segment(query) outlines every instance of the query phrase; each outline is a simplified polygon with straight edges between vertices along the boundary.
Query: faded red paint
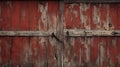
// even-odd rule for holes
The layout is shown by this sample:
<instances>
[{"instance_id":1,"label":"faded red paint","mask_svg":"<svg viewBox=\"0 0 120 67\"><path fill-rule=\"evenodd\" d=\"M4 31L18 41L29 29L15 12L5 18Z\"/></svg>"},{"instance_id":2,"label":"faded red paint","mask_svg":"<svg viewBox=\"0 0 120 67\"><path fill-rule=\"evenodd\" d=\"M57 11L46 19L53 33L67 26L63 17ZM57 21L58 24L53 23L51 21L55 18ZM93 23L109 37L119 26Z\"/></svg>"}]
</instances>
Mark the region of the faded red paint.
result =
<instances>
[{"instance_id":1,"label":"faded red paint","mask_svg":"<svg viewBox=\"0 0 120 67\"><path fill-rule=\"evenodd\" d=\"M0 43L1 47L1 63L4 64L9 63L11 56L11 38L7 37L1 37L0 41L1 39L1 45ZM10 30L11 29L10 24L6 24L8 23L12 23L9 21L11 21L11 17L10 19L11 15L11 11L9 9L8 5L3 3L1 5L1 30ZM6 8L3 8L4 7Z\"/></svg>"},{"instance_id":2,"label":"faded red paint","mask_svg":"<svg viewBox=\"0 0 120 67\"><path fill-rule=\"evenodd\" d=\"M17 2L18 1L14 2L0 2L0 30L12 30L16 31L21 30L34 30L51 31L55 31L59 28L58 22L60 21L59 16L61 12L59 10L59 2L21 2L23 1ZM63 47L63 57L64 59L62 61L64 66L67 67L77 67L84 66L91 67L95 66L96 67L100 66L101 67L105 67L109 66L114 67L119 66L120 56L120 52L119 45L120 41L119 37L71 37L67 39L67 37L66 36L64 41L65 43ZM45 67L43 66L57 67L58 58L57 51L58 47L56 46L60 45L54 38L48 37L0 37L0 64L4 65L10 63L15 67L20 66L27 66L31 64L34 67ZM101 30L119 30L120 28L120 22L119 24L120 18L119 20L120 15L119 10L120 12L120 5L118 4L94 4L76 3L68 4L64 3L64 10L63 15L64 29L79 29L96 30L94 29Z\"/></svg>"},{"instance_id":3,"label":"faded red paint","mask_svg":"<svg viewBox=\"0 0 120 67\"><path fill-rule=\"evenodd\" d=\"M80 9L78 4L65 4L64 10L65 8L64 13L65 21L65 25L67 29L75 28L79 28L80 26Z\"/></svg>"},{"instance_id":4,"label":"faded red paint","mask_svg":"<svg viewBox=\"0 0 120 67\"><path fill-rule=\"evenodd\" d=\"M75 39L74 48L73 48L75 55L75 61L79 61L80 59L80 43L79 39Z\"/></svg>"},{"instance_id":5,"label":"faded red paint","mask_svg":"<svg viewBox=\"0 0 120 67\"><path fill-rule=\"evenodd\" d=\"M113 37L115 38L112 37L110 38L108 39L110 39L109 42L110 42L109 45L110 61L111 59L112 63L111 66L113 63L113 67L114 66L118 64L118 59L117 46L116 48L117 44L117 40L118 38ZM118 14L117 10L118 12L118 7L113 7L116 5L114 4L112 5L110 5L110 16L109 14L110 18L110 23L113 25L109 27L111 28L109 29L112 29L112 26L114 30L118 29L119 26L117 25L118 21L118 15L116 14Z\"/></svg>"}]
</instances>

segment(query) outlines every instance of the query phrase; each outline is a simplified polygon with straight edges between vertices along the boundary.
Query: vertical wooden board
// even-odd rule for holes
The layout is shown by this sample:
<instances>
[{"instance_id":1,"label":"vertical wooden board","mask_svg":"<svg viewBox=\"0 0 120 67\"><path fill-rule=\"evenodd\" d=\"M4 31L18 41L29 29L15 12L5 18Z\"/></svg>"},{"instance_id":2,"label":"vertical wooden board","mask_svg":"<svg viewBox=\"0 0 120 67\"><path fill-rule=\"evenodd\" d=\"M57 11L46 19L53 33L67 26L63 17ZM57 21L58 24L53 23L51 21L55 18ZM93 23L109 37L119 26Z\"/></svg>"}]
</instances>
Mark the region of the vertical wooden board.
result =
<instances>
[{"instance_id":1,"label":"vertical wooden board","mask_svg":"<svg viewBox=\"0 0 120 67\"><path fill-rule=\"evenodd\" d=\"M7 37L1 37L1 60L2 66L9 66L10 62L10 57L11 51L10 53L11 49L10 51L11 47L11 38ZM1 29L4 30L10 30L11 29L10 25L11 27L11 19L10 21L11 17L11 8L10 7L11 3L8 4L8 2L4 2L4 4L2 1L1 6L1 25L2 25Z\"/></svg>"},{"instance_id":2,"label":"vertical wooden board","mask_svg":"<svg viewBox=\"0 0 120 67\"><path fill-rule=\"evenodd\" d=\"M1 1L0 3L0 30L2 30L2 7L3 3ZM2 65L2 61L1 52L1 43L2 37L0 37L0 67Z\"/></svg>"},{"instance_id":3,"label":"vertical wooden board","mask_svg":"<svg viewBox=\"0 0 120 67\"><path fill-rule=\"evenodd\" d=\"M110 4L109 11L109 22L110 20L109 25L110 30L114 30L112 29L117 30L118 30L118 12L117 14L118 9L118 5L116 4ZM116 7L115 8L115 6L116 6Z\"/></svg>"},{"instance_id":4,"label":"vertical wooden board","mask_svg":"<svg viewBox=\"0 0 120 67\"><path fill-rule=\"evenodd\" d=\"M100 66L105 67L107 67L108 63L108 59L107 52L108 54L107 43L107 39L106 41L107 37L100 37L100 42L99 51L100 49L99 53L100 51L99 56L99 60ZM108 13L109 9L108 11L109 5L107 4L101 4L100 9L100 29L103 30L108 30L108 25L107 27L108 20L109 16L108 18Z\"/></svg>"},{"instance_id":5,"label":"vertical wooden board","mask_svg":"<svg viewBox=\"0 0 120 67\"><path fill-rule=\"evenodd\" d=\"M81 24L80 29L88 30L91 30L91 12L93 8L91 5L91 4L80 3L80 26ZM90 66L91 62L92 63L90 59L90 55L91 51L90 48L91 44L89 44L93 42L91 42L92 38L90 37L81 37L80 39L83 41L79 41L84 45L82 45L81 50L82 53L81 54L82 58L81 56L81 60L82 66Z\"/></svg>"},{"instance_id":6,"label":"vertical wooden board","mask_svg":"<svg viewBox=\"0 0 120 67\"><path fill-rule=\"evenodd\" d=\"M21 53L17 54L21 56L19 57L23 59L19 60L21 61L20 64L20 66L27 67L28 66L32 66L32 62L31 58L32 54L30 46L30 38L28 37L20 37L20 47L21 45L20 49L17 49L21 51L19 52ZM29 2L25 1L23 2L21 2L19 3L23 5L20 5L20 12L19 25L19 30L20 30L23 31L21 30L29 31L30 19L30 13L31 15L30 11L29 7L30 9ZM22 49L23 50L21 50L21 49Z\"/></svg>"},{"instance_id":7,"label":"vertical wooden board","mask_svg":"<svg viewBox=\"0 0 120 67\"><path fill-rule=\"evenodd\" d=\"M0 30L2 30L2 24L3 20L2 15L2 11L3 7L2 9L3 5L3 2L0 2Z\"/></svg>"},{"instance_id":8,"label":"vertical wooden board","mask_svg":"<svg viewBox=\"0 0 120 67\"><path fill-rule=\"evenodd\" d=\"M119 20L120 16L120 4L118 4L118 5L117 9L118 8L117 12L118 18L117 16L118 22L117 23L118 27L117 25L119 31L120 29L120 25L119 27L120 23L119 24L120 18Z\"/></svg>"},{"instance_id":9,"label":"vertical wooden board","mask_svg":"<svg viewBox=\"0 0 120 67\"><path fill-rule=\"evenodd\" d=\"M118 64L120 67L120 48L119 50L120 44L120 37L118 37L117 40L117 46L118 58ZM119 31L120 29L120 25L119 27L120 23L119 24L120 20L119 17L120 19L120 4L118 4L118 12L117 10L118 18L118 22L117 23L118 27L117 25L118 29Z\"/></svg>"},{"instance_id":10,"label":"vertical wooden board","mask_svg":"<svg viewBox=\"0 0 120 67\"><path fill-rule=\"evenodd\" d=\"M110 66L113 67L117 67L118 63L118 55L119 53L117 51L117 41L118 43L117 39L119 39L115 37L111 37L110 40L109 48L110 62ZM118 12L117 14L118 10L118 4L111 4L110 7L109 15L110 19L109 21L110 21L109 25L109 29L112 30L118 30L119 27L118 22L119 24L118 20L119 18L118 17ZM116 7L115 8L115 6L116 6Z\"/></svg>"},{"instance_id":11,"label":"vertical wooden board","mask_svg":"<svg viewBox=\"0 0 120 67\"><path fill-rule=\"evenodd\" d=\"M33 2L34 3L31 2L33 5L30 6L35 8L30 8L31 12L30 10L31 13L30 18L31 16L31 23L33 25L30 25L30 29L33 30L47 31L47 25L48 21L46 20L48 20L47 16L48 4L47 2L41 2L37 3ZM40 67L48 66L47 51L47 38L39 37L37 38L31 38L30 43L30 45L32 49L32 54L33 52L32 57L34 59L31 59L35 61L33 61L35 66L35 67L39 67L42 66ZM32 19L32 18L36 18L34 19ZM33 9L35 10L32 10Z\"/></svg>"},{"instance_id":12,"label":"vertical wooden board","mask_svg":"<svg viewBox=\"0 0 120 67\"><path fill-rule=\"evenodd\" d=\"M69 67L75 67L80 66L80 45L79 38L72 38L66 37L68 38L64 38L66 39L64 40L68 42L65 42L64 51L64 66ZM71 4L65 4L64 7L64 28L69 29L79 29L80 27L80 10L79 6L80 4L73 3ZM71 41L72 40L74 41Z\"/></svg>"},{"instance_id":13,"label":"vertical wooden board","mask_svg":"<svg viewBox=\"0 0 120 67\"><path fill-rule=\"evenodd\" d=\"M13 67L20 66L21 60L22 60L21 55L18 54L21 54L22 51L20 50L24 50L20 48L22 47L20 44L20 38L16 37L13 39L12 50L12 65Z\"/></svg>"},{"instance_id":14,"label":"vertical wooden board","mask_svg":"<svg viewBox=\"0 0 120 67\"><path fill-rule=\"evenodd\" d=\"M46 2L41 2L43 3L38 3L38 12L40 13L38 21L38 25L37 26L38 30L45 31L46 29L47 16L46 18L47 14L47 8L48 6ZM38 40L38 46L39 44L38 51L38 56L37 57L38 59L36 63L37 67L41 66L42 67L46 65L45 63L46 59L46 47L45 49L46 42L45 38L39 37ZM40 64L37 64L38 63Z\"/></svg>"},{"instance_id":15,"label":"vertical wooden board","mask_svg":"<svg viewBox=\"0 0 120 67\"><path fill-rule=\"evenodd\" d=\"M13 39L12 46L11 51L12 49L12 54L11 52L12 56L11 59L13 67L19 66L21 62L22 57L21 59L21 52L23 51L20 51L24 49L21 49L22 45L23 44L19 44L21 43L21 39L18 37L14 37ZM11 24L12 29L10 29L14 31L19 30L20 14L20 7L21 3L19 2L12 2L12 7L11 20L12 26Z\"/></svg>"},{"instance_id":16,"label":"vertical wooden board","mask_svg":"<svg viewBox=\"0 0 120 67\"><path fill-rule=\"evenodd\" d=\"M59 3L57 2L48 2L48 15L47 13L48 17L48 22L47 20L48 24L47 22L48 26L48 31L54 31L52 32L56 31L58 26L57 27L57 23L59 23L58 19L59 20L60 19L59 14ZM57 55L57 48L58 44L57 46L55 39L50 37L47 43L47 56L48 62L48 66L52 67L56 67L58 64L57 65L58 61L61 61L57 59L60 57Z\"/></svg>"},{"instance_id":17,"label":"vertical wooden board","mask_svg":"<svg viewBox=\"0 0 120 67\"><path fill-rule=\"evenodd\" d=\"M76 67L80 66L80 62L81 64L80 59L81 59L80 56L81 52L80 54L81 50L80 52L81 45L80 40L79 38L75 38L74 42L74 46L73 49L74 53L73 57L74 65Z\"/></svg>"},{"instance_id":18,"label":"vertical wooden board","mask_svg":"<svg viewBox=\"0 0 120 67\"><path fill-rule=\"evenodd\" d=\"M21 11L20 10L21 6L20 8L21 4L21 3L16 1L14 2L12 2L12 13L11 14L12 26L11 25L12 30L17 31L15 30L19 30L20 27L19 26L20 22L19 24L20 20L20 13Z\"/></svg>"},{"instance_id":19,"label":"vertical wooden board","mask_svg":"<svg viewBox=\"0 0 120 67\"><path fill-rule=\"evenodd\" d=\"M120 66L120 48L119 50L120 44L120 40L118 36L117 38L116 42L117 41L116 45L117 49L116 47L117 51L117 56L118 62L116 66L120 67L118 66Z\"/></svg>"},{"instance_id":20,"label":"vertical wooden board","mask_svg":"<svg viewBox=\"0 0 120 67\"><path fill-rule=\"evenodd\" d=\"M99 45L100 47L100 43L99 40L100 42L100 37L91 37L93 38L90 48L90 52L91 62L92 60L91 66L96 66L94 67L98 66L102 67L100 65L100 57L99 52L100 54L99 50L100 52ZM101 4L91 4L92 7L91 12L91 30L100 30L101 29L100 22L101 24L100 12L100 8Z\"/></svg>"},{"instance_id":21,"label":"vertical wooden board","mask_svg":"<svg viewBox=\"0 0 120 67\"><path fill-rule=\"evenodd\" d=\"M2 7L2 11L1 14L3 19L2 20L3 24L2 22L2 26L5 26L1 29L6 30L10 30L11 28L11 22L10 24L11 20L11 6L10 8L11 4L11 1L9 5L8 2L3 2L2 5L3 3Z\"/></svg>"},{"instance_id":22,"label":"vertical wooden board","mask_svg":"<svg viewBox=\"0 0 120 67\"><path fill-rule=\"evenodd\" d=\"M72 17L72 13L70 11L70 7L69 9L70 5L71 4L65 4L64 9L64 15L65 21L64 19L65 23L65 27L69 29L70 27L71 29L71 25L72 21L71 22Z\"/></svg>"},{"instance_id":23,"label":"vertical wooden board","mask_svg":"<svg viewBox=\"0 0 120 67\"><path fill-rule=\"evenodd\" d=\"M30 9L29 2L26 1L22 2L24 1L18 3L22 4L20 6L20 16L18 20L19 22L19 31L28 31L29 30L30 18L31 13L30 12L29 7ZM16 5L17 5L17 4L16 3ZM33 17L33 19L34 19L34 18Z\"/></svg>"},{"instance_id":24,"label":"vertical wooden board","mask_svg":"<svg viewBox=\"0 0 120 67\"><path fill-rule=\"evenodd\" d=\"M36 31L37 29L38 19L40 14L38 12L38 3L36 2L29 2L29 12L28 10L29 14L29 24L30 30ZM39 48L38 39L37 37L30 37L30 42L29 40L30 46L29 47L31 50L31 55L32 53L31 59L31 63L32 63L34 67L37 67L37 61L38 57L37 59L38 55L39 51L38 53Z\"/></svg>"},{"instance_id":25,"label":"vertical wooden board","mask_svg":"<svg viewBox=\"0 0 120 67\"><path fill-rule=\"evenodd\" d=\"M10 53L11 45L11 39L8 37L6 37L2 38L1 36L1 61L3 66L5 66L9 64L10 63L10 59L11 51Z\"/></svg>"},{"instance_id":26,"label":"vertical wooden board","mask_svg":"<svg viewBox=\"0 0 120 67\"><path fill-rule=\"evenodd\" d=\"M98 64L99 58L98 59L99 55L98 57L99 54L99 44L98 46L99 42L99 38L98 37L94 37L92 41L91 40L90 51L90 56L91 66L99 66L99 62Z\"/></svg>"},{"instance_id":27,"label":"vertical wooden board","mask_svg":"<svg viewBox=\"0 0 120 67\"><path fill-rule=\"evenodd\" d=\"M90 30L91 28L91 24L90 26L91 20L91 10L93 9L91 5L92 4L80 3L80 22L81 28L80 26L81 29Z\"/></svg>"},{"instance_id":28,"label":"vertical wooden board","mask_svg":"<svg viewBox=\"0 0 120 67\"><path fill-rule=\"evenodd\" d=\"M44 48L41 48L41 44L39 44L39 38L37 37L30 37L30 46L32 55L31 60L34 67L38 67L42 65L42 61L44 60L42 60L44 55L44 51L42 49ZM38 25L41 20L40 17L41 17L41 13L39 11L39 3L35 2L29 2L29 14L30 12L29 19L30 24L29 22L30 30L36 31L34 30L39 30L39 25ZM41 26L43 26L42 24Z\"/></svg>"},{"instance_id":29,"label":"vertical wooden board","mask_svg":"<svg viewBox=\"0 0 120 67\"><path fill-rule=\"evenodd\" d=\"M90 25L91 19L91 8L90 4L85 4L79 3L81 4L72 3L74 4L66 4L65 7L64 15L65 19L65 28L70 29L85 29L89 30L91 29ZM75 41L72 41L74 45L71 47L73 47L72 50L75 50L76 51L73 51L73 55L69 54L72 55L69 57L73 58L71 60L71 66L76 66L74 67L79 66L89 66L90 60L90 54L89 56L90 51L89 53L90 47L90 43L89 45L87 41L91 40L90 39L88 36L88 38L86 37L82 37L80 38L70 38ZM75 59L75 58L79 58L78 61L76 60ZM80 46L81 47L76 47L76 46ZM71 51L70 50L72 49L69 50L67 51ZM79 42L80 40L80 44Z\"/></svg>"},{"instance_id":30,"label":"vertical wooden board","mask_svg":"<svg viewBox=\"0 0 120 67\"><path fill-rule=\"evenodd\" d=\"M67 67L67 66L71 66L67 64L70 63L71 65L73 64L69 62L71 62L72 56L71 54L73 54L73 48L69 46L71 44L69 43L70 37L68 41L68 37L67 40L65 41L67 41L64 48L65 48L64 51L64 56L66 60L66 63L68 63L63 65ZM69 9L70 4L64 4L64 20L65 18L64 23L65 28L69 28L67 29L71 28L71 25L72 21L70 20L72 15L70 12L70 7ZM70 47L71 49L72 50L69 49ZM71 53L68 52L72 51L71 52ZM69 17L69 21L68 19Z\"/></svg>"},{"instance_id":31,"label":"vertical wooden board","mask_svg":"<svg viewBox=\"0 0 120 67\"><path fill-rule=\"evenodd\" d=\"M41 20L39 20L41 13L40 14L39 9L38 6L39 8L39 3L37 2L29 2L29 23L30 21L29 26L31 31L37 31L38 29L37 25L38 27L38 22Z\"/></svg>"}]
</instances>

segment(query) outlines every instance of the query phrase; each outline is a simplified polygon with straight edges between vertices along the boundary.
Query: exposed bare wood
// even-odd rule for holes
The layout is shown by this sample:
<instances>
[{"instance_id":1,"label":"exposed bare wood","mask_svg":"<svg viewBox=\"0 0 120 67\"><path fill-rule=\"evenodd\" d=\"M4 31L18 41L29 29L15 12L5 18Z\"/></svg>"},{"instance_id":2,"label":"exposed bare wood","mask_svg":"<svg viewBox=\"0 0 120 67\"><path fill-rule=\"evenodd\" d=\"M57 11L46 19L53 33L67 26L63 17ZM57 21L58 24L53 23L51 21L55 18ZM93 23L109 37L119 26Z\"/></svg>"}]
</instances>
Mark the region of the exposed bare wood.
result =
<instances>
[{"instance_id":1,"label":"exposed bare wood","mask_svg":"<svg viewBox=\"0 0 120 67\"><path fill-rule=\"evenodd\" d=\"M0 36L42 36L42 37L46 36L50 36L50 33L49 35L50 31L48 34L48 32L38 31L0 31Z\"/></svg>"},{"instance_id":2,"label":"exposed bare wood","mask_svg":"<svg viewBox=\"0 0 120 67\"><path fill-rule=\"evenodd\" d=\"M70 35L66 34L67 37L67 35L70 36L120 36L120 30L78 30L66 29L65 32L69 32L69 34Z\"/></svg>"},{"instance_id":3,"label":"exposed bare wood","mask_svg":"<svg viewBox=\"0 0 120 67\"><path fill-rule=\"evenodd\" d=\"M65 28L64 33L63 35L68 36L74 36L72 37L81 36L120 36L120 30L80 30L70 29L66 29ZM47 31L49 32L40 31L0 31L0 36L37 36L41 37L52 36L52 33L57 33L55 32Z\"/></svg>"}]
</instances>

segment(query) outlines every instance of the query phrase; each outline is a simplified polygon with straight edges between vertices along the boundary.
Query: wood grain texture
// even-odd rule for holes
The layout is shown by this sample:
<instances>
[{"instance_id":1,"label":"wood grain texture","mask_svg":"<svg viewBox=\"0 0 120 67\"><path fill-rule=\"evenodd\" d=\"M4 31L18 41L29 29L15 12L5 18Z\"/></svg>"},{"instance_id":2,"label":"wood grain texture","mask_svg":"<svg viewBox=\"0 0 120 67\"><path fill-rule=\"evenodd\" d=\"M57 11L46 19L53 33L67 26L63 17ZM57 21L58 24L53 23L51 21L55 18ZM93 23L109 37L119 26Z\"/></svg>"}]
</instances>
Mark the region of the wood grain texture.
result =
<instances>
[{"instance_id":1,"label":"wood grain texture","mask_svg":"<svg viewBox=\"0 0 120 67\"><path fill-rule=\"evenodd\" d=\"M39 1L41 2L36 2L28 1L30 2L24 1L16 1L14 2L8 1L6 2L0 2L0 31L33 31L54 32L55 35L51 37L52 36L46 37L0 37L0 66L5 67L119 67L120 65L120 44L119 46L120 41L119 37L103 37L99 36L93 37L86 37L88 36L81 37L75 36L77 37L72 37L66 36L70 34L72 33L65 33L68 32L64 30L68 30L98 30L104 30L108 31L115 30L120 30L120 18L120 5L118 4L98 4L88 3L90 4L84 3L72 3L54 2L48 1L50 2Z\"/></svg>"}]
</instances>

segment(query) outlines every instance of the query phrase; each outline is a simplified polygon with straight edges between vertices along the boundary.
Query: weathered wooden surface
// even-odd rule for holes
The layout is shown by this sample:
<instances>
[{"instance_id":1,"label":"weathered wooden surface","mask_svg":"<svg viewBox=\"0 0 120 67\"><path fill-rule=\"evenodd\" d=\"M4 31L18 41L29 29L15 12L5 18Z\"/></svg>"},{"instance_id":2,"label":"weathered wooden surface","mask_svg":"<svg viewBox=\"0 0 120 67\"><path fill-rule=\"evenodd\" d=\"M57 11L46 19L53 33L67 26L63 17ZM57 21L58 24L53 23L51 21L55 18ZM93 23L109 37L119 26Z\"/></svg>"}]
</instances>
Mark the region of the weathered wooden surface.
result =
<instances>
[{"instance_id":1,"label":"weathered wooden surface","mask_svg":"<svg viewBox=\"0 0 120 67\"><path fill-rule=\"evenodd\" d=\"M70 29L63 29L62 35L64 36L71 37L75 37L79 36L77 37L82 36L89 36L93 37L98 36L120 36L120 30L84 30L76 29L78 30ZM0 31L0 36L2 37L3 36L7 37L8 36L14 36L12 37L19 36L25 36L28 37L26 36L31 37L52 37L52 33L53 35L54 33L55 37L58 32L54 31Z\"/></svg>"},{"instance_id":2,"label":"weathered wooden surface","mask_svg":"<svg viewBox=\"0 0 120 67\"><path fill-rule=\"evenodd\" d=\"M79 29L90 30L104 30L109 31L116 30L120 30L120 4L99 4L73 3L69 4L65 3L55 2L26 2L19 1L21 2L12 2L9 1L5 2L0 2L0 30L3 31L41 31L45 32L52 31L56 31L56 34L55 34L58 39L54 37L0 37L0 67L119 67L120 65L120 41L119 37L99 37L101 36L95 37L66 37L63 35L64 29L71 29L75 30Z\"/></svg>"}]
</instances>

